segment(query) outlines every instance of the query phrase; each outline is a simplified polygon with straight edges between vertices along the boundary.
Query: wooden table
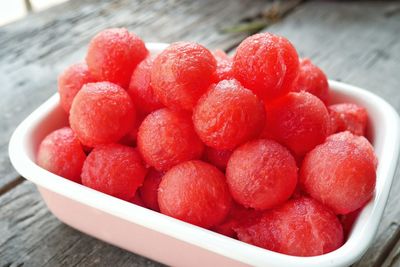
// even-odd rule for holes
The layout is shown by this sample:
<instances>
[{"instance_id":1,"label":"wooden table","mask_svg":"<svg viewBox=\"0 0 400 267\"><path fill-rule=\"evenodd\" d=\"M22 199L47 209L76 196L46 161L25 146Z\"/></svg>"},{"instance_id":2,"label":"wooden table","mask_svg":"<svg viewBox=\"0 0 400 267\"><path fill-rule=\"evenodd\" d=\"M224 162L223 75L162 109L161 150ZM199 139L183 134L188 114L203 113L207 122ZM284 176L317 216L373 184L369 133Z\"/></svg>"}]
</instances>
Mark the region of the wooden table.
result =
<instances>
[{"instance_id":1,"label":"wooden table","mask_svg":"<svg viewBox=\"0 0 400 267\"><path fill-rule=\"evenodd\" d=\"M312 1L304 2L296 0L276 2L256 0L230 1L226 0L218 1L209 0L199 1L178 0L164 1L132 1L126 0L114 1L87 0L68 2L40 13L31 15L20 21L0 27L0 238L0 266L63 266L67 265L96 266L156 266L160 264L97 240L81 233L63 224L49 213L33 184L19 176L10 165L7 151L8 141L17 124L41 103L56 91L56 78L58 73L70 64L83 59L88 41L96 32L108 27L126 27L143 37L145 41L171 42L178 40L190 40L199 42L212 49L220 48L230 52L251 32L270 31L286 36L295 44L301 56L307 56L324 69L331 79L347 82L367 89L384 98L400 112L400 2L322 1ZM386 211L373 245L356 266L398 266L400 262L400 180L397 172Z\"/></svg>"}]
</instances>

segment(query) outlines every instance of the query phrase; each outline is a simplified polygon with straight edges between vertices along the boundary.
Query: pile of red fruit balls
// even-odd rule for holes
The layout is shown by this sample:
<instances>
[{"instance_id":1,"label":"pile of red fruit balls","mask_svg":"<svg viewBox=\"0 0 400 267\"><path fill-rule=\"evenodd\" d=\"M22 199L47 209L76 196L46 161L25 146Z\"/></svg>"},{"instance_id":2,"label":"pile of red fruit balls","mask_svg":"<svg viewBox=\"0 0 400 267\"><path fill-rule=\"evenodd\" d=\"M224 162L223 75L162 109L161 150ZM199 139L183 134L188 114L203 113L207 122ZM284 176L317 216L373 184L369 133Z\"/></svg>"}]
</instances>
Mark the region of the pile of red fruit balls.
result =
<instances>
[{"instance_id":1,"label":"pile of red fruit balls","mask_svg":"<svg viewBox=\"0 0 400 267\"><path fill-rule=\"evenodd\" d=\"M56 130L48 135L41 143L37 157L38 164L53 173L107 194L154 210L189 223L194 224L263 248L290 255L305 256L320 255L335 250L341 246L357 213L373 196L375 186L377 161L373 148L365 137L368 115L364 108L351 103L329 105L329 89L326 75L308 59L300 59L294 47L286 38L270 33L263 33L250 36L239 45L233 58L220 51L211 52L201 45L191 42L175 42L157 55L150 55L143 41L133 33L121 28L103 30L90 41L85 63L72 65L60 75L58 82L61 106L69 115L69 127Z\"/></svg>"}]
</instances>

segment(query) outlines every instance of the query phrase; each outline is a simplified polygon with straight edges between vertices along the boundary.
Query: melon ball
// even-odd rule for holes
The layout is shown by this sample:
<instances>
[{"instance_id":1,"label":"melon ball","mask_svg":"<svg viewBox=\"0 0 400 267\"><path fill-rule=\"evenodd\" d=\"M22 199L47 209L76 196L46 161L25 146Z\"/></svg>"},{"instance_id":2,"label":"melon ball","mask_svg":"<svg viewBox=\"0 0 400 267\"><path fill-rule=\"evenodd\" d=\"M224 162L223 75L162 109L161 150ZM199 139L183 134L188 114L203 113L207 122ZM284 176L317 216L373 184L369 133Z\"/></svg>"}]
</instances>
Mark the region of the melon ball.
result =
<instances>
[{"instance_id":1,"label":"melon ball","mask_svg":"<svg viewBox=\"0 0 400 267\"><path fill-rule=\"evenodd\" d=\"M213 52L213 54L217 63L216 73L216 77L217 81L219 81L229 79L233 79L233 68L232 70L233 60L223 51L218 49Z\"/></svg>"},{"instance_id":2,"label":"melon ball","mask_svg":"<svg viewBox=\"0 0 400 267\"><path fill-rule=\"evenodd\" d=\"M99 191L121 199L129 201L133 199L137 190L142 184L147 171L139 154L136 149L118 144L109 144L94 148L84 163L82 173L82 184Z\"/></svg>"},{"instance_id":3,"label":"melon ball","mask_svg":"<svg viewBox=\"0 0 400 267\"><path fill-rule=\"evenodd\" d=\"M81 182L81 173L83 164L86 158L86 155L78 139L70 127L65 127L60 129L59 129L52 132L44 138L40 144L37 155L37 164L41 167L55 174L79 183Z\"/></svg>"},{"instance_id":4,"label":"melon ball","mask_svg":"<svg viewBox=\"0 0 400 267\"><path fill-rule=\"evenodd\" d=\"M210 228L222 222L229 212L231 205L231 197L223 173L213 166L201 161L195 160L181 163L168 171L163 177L159 186L158 197L159 206L162 213L195 225L206 228Z\"/></svg>"},{"instance_id":5,"label":"melon ball","mask_svg":"<svg viewBox=\"0 0 400 267\"><path fill-rule=\"evenodd\" d=\"M129 86L127 90L132 99L134 104L138 111L144 114L147 114L163 107L162 104L154 93L154 91L150 81L151 77L151 71L153 63L153 57L148 57L137 66L132 75Z\"/></svg>"},{"instance_id":6,"label":"melon ball","mask_svg":"<svg viewBox=\"0 0 400 267\"><path fill-rule=\"evenodd\" d=\"M159 185L164 174L164 173L158 171L152 168L148 171L148 172L147 176L146 176L144 181L142 187L140 187L139 192L145 206L153 210L158 211L159 211L158 198L158 191Z\"/></svg>"},{"instance_id":7,"label":"melon ball","mask_svg":"<svg viewBox=\"0 0 400 267\"><path fill-rule=\"evenodd\" d=\"M60 97L60 103L63 109L68 113L69 113L73 100L76 95L83 85L97 81L90 73L86 64L87 63L78 63L70 66L59 75L58 80L58 90Z\"/></svg>"},{"instance_id":8,"label":"melon ball","mask_svg":"<svg viewBox=\"0 0 400 267\"><path fill-rule=\"evenodd\" d=\"M296 161L287 149L275 141L263 139L257 139L249 142L239 147L234 151L229 160L226 171L227 183L234 200L245 207L260 210L269 209L284 203L292 194L296 188L297 180L297 170Z\"/></svg>"},{"instance_id":9,"label":"melon ball","mask_svg":"<svg viewBox=\"0 0 400 267\"><path fill-rule=\"evenodd\" d=\"M322 144L318 146L307 154L301 167L300 174L300 183L304 191L312 197L319 201L330 208L337 214L347 214L361 207L373 196L376 180L376 171L375 173L376 159L372 147L364 137L354 135L348 132L343 132L331 136Z\"/></svg>"},{"instance_id":10,"label":"melon ball","mask_svg":"<svg viewBox=\"0 0 400 267\"><path fill-rule=\"evenodd\" d=\"M202 156L204 145L196 134L194 130L190 115L183 112L174 111L164 108L153 112L146 117L139 128L137 140L138 147L146 163L160 171L166 171L179 163L194 159L198 159Z\"/></svg>"},{"instance_id":11,"label":"melon ball","mask_svg":"<svg viewBox=\"0 0 400 267\"><path fill-rule=\"evenodd\" d=\"M328 103L329 99L329 87L327 78L324 72L318 67L312 63L310 59L306 58L300 60L300 70L298 75L297 80L294 84L293 89L296 92L305 91L312 94L316 96L320 99L326 104Z\"/></svg>"},{"instance_id":12,"label":"melon ball","mask_svg":"<svg viewBox=\"0 0 400 267\"><path fill-rule=\"evenodd\" d=\"M186 42L178 42L172 44L158 55L154 61L151 74L151 82L155 94L166 107L177 110L184 110L191 111L199 98L215 80L216 62L211 52L204 47L196 43Z\"/></svg>"},{"instance_id":13,"label":"melon ball","mask_svg":"<svg viewBox=\"0 0 400 267\"><path fill-rule=\"evenodd\" d=\"M319 144L325 141L330 129L330 118L327 109L321 100L312 94L305 92L296 93L292 92L285 96L272 102L266 104L266 127L265 131L274 139L286 146L298 156L302 156Z\"/></svg>"},{"instance_id":14,"label":"melon ball","mask_svg":"<svg viewBox=\"0 0 400 267\"><path fill-rule=\"evenodd\" d=\"M146 58L148 52L143 41L137 36L124 28L113 28L104 30L99 33L90 41L86 57L86 61L90 72L98 81L108 81L119 85L124 88L128 87L132 73L139 62Z\"/></svg>"},{"instance_id":15,"label":"melon ball","mask_svg":"<svg viewBox=\"0 0 400 267\"><path fill-rule=\"evenodd\" d=\"M365 135L367 124L368 119L368 115L366 109L362 107L352 103L342 103L340 104L336 104L328 106L330 116L332 125L332 133L340 132L345 131L349 131L356 135Z\"/></svg>"},{"instance_id":16,"label":"melon ball","mask_svg":"<svg viewBox=\"0 0 400 267\"><path fill-rule=\"evenodd\" d=\"M193 112L193 120L196 131L200 138L207 146L221 150L230 150L258 136L263 129L265 121L265 111L262 103L254 93L244 88L237 80L223 80L209 90L198 102Z\"/></svg>"},{"instance_id":17,"label":"melon ball","mask_svg":"<svg viewBox=\"0 0 400 267\"><path fill-rule=\"evenodd\" d=\"M74 131L84 146L93 147L98 145L112 143L116 142L129 132L134 126L136 118L136 112L131 99L126 91L118 85L107 82L99 82L97 83L90 83L83 86L76 96L72 104L69 119L71 127Z\"/></svg>"},{"instance_id":18,"label":"melon ball","mask_svg":"<svg viewBox=\"0 0 400 267\"><path fill-rule=\"evenodd\" d=\"M204 151L204 153L203 157L205 161L212 164L218 168L223 171L225 171L228 161L233 151L229 150L218 150L210 147L206 147Z\"/></svg>"},{"instance_id":19,"label":"melon ball","mask_svg":"<svg viewBox=\"0 0 400 267\"><path fill-rule=\"evenodd\" d=\"M259 33L246 38L237 48L233 61L233 69L234 77L245 87L253 91L262 99L268 101L284 95L289 92L299 72L299 61L297 53L294 47L286 38L270 33Z\"/></svg>"},{"instance_id":20,"label":"melon ball","mask_svg":"<svg viewBox=\"0 0 400 267\"><path fill-rule=\"evenodd\" d=\"M237 233L239 240L270 250L288 255L299 256L315 256L325 254L339 248L343 243L343 229L338 219L334 213L318 202L310 198L303 197L290 200L281 206L265 212L260 220L253 224L236 227L235 230Z\"/></svg>"}]
</instances>

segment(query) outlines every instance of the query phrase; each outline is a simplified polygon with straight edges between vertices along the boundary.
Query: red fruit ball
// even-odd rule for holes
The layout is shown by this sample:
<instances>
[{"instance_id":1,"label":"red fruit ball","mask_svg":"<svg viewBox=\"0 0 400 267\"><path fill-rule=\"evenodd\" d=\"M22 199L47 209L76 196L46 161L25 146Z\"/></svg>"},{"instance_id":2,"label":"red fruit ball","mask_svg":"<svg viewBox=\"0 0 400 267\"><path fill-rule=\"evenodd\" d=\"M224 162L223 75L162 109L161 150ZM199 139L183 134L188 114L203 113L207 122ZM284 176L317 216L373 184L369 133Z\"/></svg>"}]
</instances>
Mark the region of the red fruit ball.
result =
<instances>
[{"instance_id":1,"label":"red fruit ball","mask_svg":"<svg viewBox=\"0 0 400 267\"><path fill-rule=\"evenodd\" d=\"M266 132L276 140L286 146L297 155L301 156L311 150L317 145L323 142L327 136L330 129L330 118L327 110L322 101L313 95L305 92L294 93L292 92L277 100L266 104Z\"/></svg>"},{"instance_id":2,"label":"red fruit ball","mask_svg":"<svg viewBox=\"0 0 400 267\"><path fill-rule=\"evenodd\" d=\"M223 173L213 166L201 161L196 160L182 163L169 170L163 177L159 186L158 197L159 206L162 213L195 225L206 228L210 228L222 222L229 212L231 205L231 198Z\"/></svg>"},{"instance_id":3,"label":"red fruit ball","mask_svg":"<svg viewBox=\"0 0 400 267\"><path fill-rule=\"evenodd\" d=\"M221 150L229 150L233 149L239 145L256 137L260 134L264 126L265 120L265 112L262 103L255 94L243 87L240 83L235 80L223 80L209 90L198 102L193 112L193 120L196 131L200 138L207 146Z\"/></svg>"},{"instance_id":4,"label":"red fruit ball","mask_svg":"<svg viewBox=\"0 0 400 267\"><path fill-rule=\"evenodd\" d=\"M132 75L129 87L127 90L139 112L147 114L163 107L161 103L155 95L153 89L150 82L152 65L153 65L153 57L149 57L140 63L136 68Z\"/></svg>"},{"instance_id":5,"label":"red fruit ball","mask_svg":"<svg viewBox=\"0 0 400 267\"><path fill-rule=\"evenodd\" d=\"M70 112L69 121L72 128L84 146L93 147L102 144L112 143L116 142L120 139L132 129L135 123L136 112L131 99L125 90L118 85L107 82L100 82L96 83L90 83L83 86L74 99Z\"/></svg>"},{"instance_id":6,"label":"red fruit ball","mask_svg":"<svg viewBox=\"0 0 400 267\"><path fill-rule=\"evenodd\" d=\"M109 144L94 148L87 158L83 166L82 175L82 184L99 191L127 201L132 200L138 187L142 185L146 173L146 169L139 154L136 149L118 144Z\"/></svg>"},{"instance_id":7,"label":"red fruit ball","mask_svg":"<svg viewBox=\"0 0 400 267\"><path fill-rule=\"evenodd\" d=\"M164 173L156 171L155 169L150 169L144 181L142 186L139 190L141 198L146 207L156 211L159 211L158 199L158 191L159 185L164 174Z\"/></svg>"},{"instance_id":8,"label":"red fruit ball","mask_svg":"<svg viewBox=\"0 0 400 267\"><path fill-rule=\"evenodd\" d=\"M366 127L367 127L368 115L366 109L362 107L355 104L349 103L338 104L332 105L328 107L332 125L332 133L344 131L349 131L356 135L365 135Z\"/></svg>"},{"instance_id":9,"label":"red fruit ball","mask_svg":"<svg viewBox=\"0 0 400 267\"><path fill-rule=\"evenodd\" d=\"M78 63L68 67L64 72L59 75L58 80L58 90L60 97L60 103L63 109L68 113L69 113L73 100L76 95L83 85L97 81L90 73L86 64L84 63Z\"/></svg>"},{"instance_id":10,"label":"red fruit ball","mask_svg":"<svg viewBox=\"0 0 400 267\"><path fill-rule=\"evenodd\" d=\"M344 233L344 236L347 237L349 236L355 223L359 216L361 211L362 211L362 208L360 208L348 214L339 216L339 219L342 225Z\"/></svg>"},{"instance_id":11,"label":"red fruit ball","mask_svg":"<svg viewBox=\"0 0 400 267\"><path fill-rule=\"evenodd\" d=\"M140 126L137 139L138 147L145 161L151 166L160 171L166 171L177 164L188 160L199 159L202 155L204 146L194 131L190 115L182 112L174 111L165 108L155 111L147 116Z\"/></svg>"},{"instance_id":12,"label":"red fruit ball","mask_svg":"<svg viewBox=\"0 0 400 267\"><path fill-rule=\"evenodd\" d=\"M233 202L229 213L225 220L220 224L212 228L212 230L223 235L234 238L237 238L237 235L234 229L240 226L244 225L253 224L257 222L261 218L262 212L251 209L247 209Z\"/></svg>"},{"instance_id":13,"label":"red fruit ball","mask_svg":"<svg viewBox=\"0 0 400 267\"><path fill-rule=\"evenodd\" d=\"M289 91L299 72L299 61L297 53L294 47L286 38L269 33L259 33L245 39L239 46L236 51L233 61L233 69L234 77L242 83L244 87L254 91L261 99L269 101L273 99L284 95Z\"/></svg>"},{"instance_id":14,"label":"red fruit ball","mask_svg":"<svg viewBox=\"0 0 400 267\"><path fill-rule=\"evenodd\" d=\"M296 188L297 180L297 170L296 161L287 149L278 143L271 140L260 139L246 143L235 150L229 160L226 171L227 183L234 200L245 207L260 210L268 209L283 203L290 197Z\"/></svg>"},{"instance_id":15,"label":"red fruit ball","mask_svg":"<svg viewBox=\"0 0 400 267\"><path fill-rule=\"evenodd\" d=\"M347 214L363 206L372 196L375 188L376 178L375 168L376 160L371 147L368 142L364 137L356 136L348 132L331 135L324 143L318 146L306 155L301 168L300 175L300 182L303 189L309 195L332 209L337 214Z\"/></svg>"},{"instance_id":16,"label":"red fruit ball","mask_svg":"<svg viewBox=\"0 0 400 267\"><path fill-rule=\"evenodd\" d=\"M224 171L226 168L229 159L233 151L229 150L218 150L210 147L206 147L204 153L204 160L207 162L212 164L217 167L221 170Z\"/></svg>"},{"instance_id":17,"label":"red fruit ball","mask_svg":"<svg viewBox=\"0 0 400 267\"><path fill-rule=\"evenodd\" d=\"M143 41L136 35L123 28L113 28L104 30L99 33L90 41L86 57L87 64L92 75L99 81L108 81L119 85L127 89L133 71L140 61L146 58L148 52Z\"/></svg>"},{"instance_id":18,"label":"red fruit ball","mask_svg":"<svg viewBox=\"0 0 400 267\"><path fill-rule=\"evenodd\" d=\"M285 254L296 256L315 256L327 253L337 249L343 244L343 229L337 217L328 209L313 199L304 197L290 200L283 205L269 211L266 211L261 219L253 225L238 226L235 230L238 235L239 240L270 250Z\"/></svg>"},{"instance_id":19,"label":"red fruit ball","mask_svg":"<svg viewBox=\"0 0 400 267\"><path fill-rule=\"evenodd\" d=\"M37 164L43 168L55 174L79 183L81 182L81 173L83 164L86 158L86 155L78 139L70 127L65 127L54 131L44 138L41 143L37 155Z\"/></svg>"},{"instance_id":20,"label":"red fruit ball","mask_svg":"<svg viewBox=\"0 0 400 267\"><path fill-rule=\"evenodd\" d=\"M172 44L157 56L154 61L151 76L151 82L155 94L164 105L172 109L179 110L184 110L191 111L199 98L207 89L215 79L216 62L211 52L199 44L187 42L178 42Z\"/></svg>"},{"instance_id":21,"label":"red fruit ball","mask_svg":"<svg viewBox=\"0 0 400 267\"><path fill-rule=\"evenodd\" d=\"M324 72L318 67L312 63L310 59L305 58L300 60L300 69L298 77L293 87L293 91L298 92L305 91L314 95L320 99L327 105L329 98L329 87L327 78Z\"/></svg>"},{"instance_id":22,"label":"red fruit ball","mask_svg":"<svg viewBox=\"0 0 400 267\"><path fill-rule=\"evenodd\" d=\"M217 81L219 81L229 79L233 79L233 77L234 77L232 68L233 62L232 58L231 58L223 51L218 49L213 52L213 54L217 63L216 73L216 77Z\"/></svg>"}]
</instances>

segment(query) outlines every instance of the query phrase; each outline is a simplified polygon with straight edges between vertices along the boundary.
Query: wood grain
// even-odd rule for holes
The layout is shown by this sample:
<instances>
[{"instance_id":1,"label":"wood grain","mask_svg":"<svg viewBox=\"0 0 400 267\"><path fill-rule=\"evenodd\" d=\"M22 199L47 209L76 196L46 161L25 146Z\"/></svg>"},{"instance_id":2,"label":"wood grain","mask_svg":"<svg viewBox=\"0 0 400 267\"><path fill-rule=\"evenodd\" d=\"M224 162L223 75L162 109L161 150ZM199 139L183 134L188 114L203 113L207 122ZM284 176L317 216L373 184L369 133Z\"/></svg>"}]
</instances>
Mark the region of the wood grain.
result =
<instances>
[{"instance_id":1,"label":"wood grain","mask_svg":"<svg viewBox=\"0 0 400 267\"><path fill-rule=\"evenodd\" d=\"M269 31L284 35L292 41L302 57L309 57L327 73L330 78L352 84L366 89L380 96L390 103L400 113L400 95L399 91L400 85L399 73L400 69L400 2L363 1L361 5L359 1L314 1L300 6L284 20L267 29ZM396 242L391 237L399 238L397 233L400 222L400 178L400 167L398 166L387 206L376 237L372 246L356 266L381 266Z\"/></svg>"},{"instance_id":2,"label":"wood grain","mask_svg":"<svg viewBox=\"0 0 400 267\"><path fill-rule=\"evenodd\" d=\"M110 27L125 27L141 36L146 42L173 42L179 40L197 41L213 49L218 48L225 49L234 46L245 37L246 33L229 33L221 29L235 25L243 21L256 17L272 8L276 9L283 13L299 3L299 0L290 0L283 3L259 0L215 1L211 0L197 1L184 0L168 1L137 1L124 0L114 1L87 0L83 1L70 1L42 12L30 15L25 19L0 28L1 47L0 52L0 119L0 189L15 180L18 176L10 164L7 151L8 141L12 132L21 120L25 117L52 94L56 92L57 87L56 80L59 73L68 65L83 60L88 42L92 36L101 30Z\"/></svg>"}]
</instances>

